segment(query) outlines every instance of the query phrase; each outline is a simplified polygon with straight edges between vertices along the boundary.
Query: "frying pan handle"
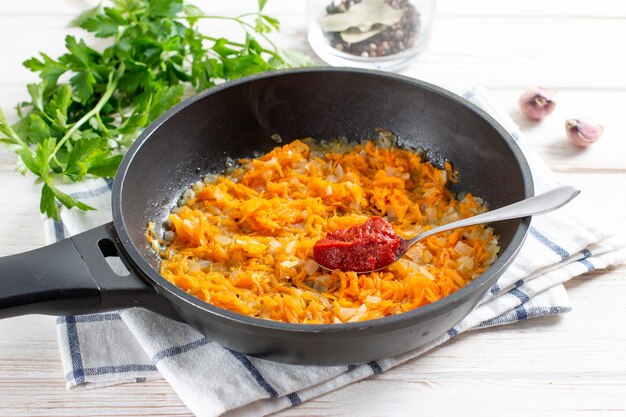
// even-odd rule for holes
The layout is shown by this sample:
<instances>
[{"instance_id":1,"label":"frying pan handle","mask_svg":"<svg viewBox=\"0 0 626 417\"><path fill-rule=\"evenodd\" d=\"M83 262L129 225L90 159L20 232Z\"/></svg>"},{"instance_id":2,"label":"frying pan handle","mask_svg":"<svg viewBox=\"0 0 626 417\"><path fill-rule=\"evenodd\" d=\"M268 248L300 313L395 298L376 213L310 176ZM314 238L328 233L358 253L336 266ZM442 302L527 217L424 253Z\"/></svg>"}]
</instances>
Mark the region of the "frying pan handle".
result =
<instances>
[{"instance_id":1,"label":"frying pan handle","mask_svg":"<svg viewBox=\"0 0 626 417\"><path fill-rule=\"evenodd\" d=\"M28 252L0 258L0 318L10 317L27 314L83 314L97 311L100 299L99 288L70 239L66 239L55 244L47 246Z\"/></svg>"},{"instance_id":2,"label":"frying pan handle","mask_svg":"<svg viewBox=\"0 0 626 417\"><path fill-rule=\"evenodd\" d=\"M27 314L76 315L108 311L132 307L145 307L171 317L175 316L169 302L157 293L154 287L144 280L124 258L119 241L111 222L48 246L28 252L0 258L0 318L4 318ZM129 273L123 276L113 271L105 257L117 257L121 259Z\"/></svg>"}]
</instances>

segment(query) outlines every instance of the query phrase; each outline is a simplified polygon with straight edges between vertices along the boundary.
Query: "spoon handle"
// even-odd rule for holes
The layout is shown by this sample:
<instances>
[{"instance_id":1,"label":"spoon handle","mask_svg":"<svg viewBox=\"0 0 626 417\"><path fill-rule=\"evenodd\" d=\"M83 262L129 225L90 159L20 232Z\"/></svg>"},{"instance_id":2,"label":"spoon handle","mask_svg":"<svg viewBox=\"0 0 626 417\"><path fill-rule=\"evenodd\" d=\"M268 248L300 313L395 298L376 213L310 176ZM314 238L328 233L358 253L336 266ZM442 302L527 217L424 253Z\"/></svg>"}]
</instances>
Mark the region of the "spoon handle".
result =
<instances>
[{"instance_id":1,"label":"spoon handle","mask_svg":"<svg viewBox=\"0 0 626 417\"><path fill-rule=\"evenodd\" d=\"M435 234L452 229L475 225L525 217L533 215L541 214L552 211L566 204L579 194L581 191L571 186L562 186L555 189L501 208L478 215L436 227L422 233L407 241L407 247L418 241Z\"/></svg>"}]
</instances>

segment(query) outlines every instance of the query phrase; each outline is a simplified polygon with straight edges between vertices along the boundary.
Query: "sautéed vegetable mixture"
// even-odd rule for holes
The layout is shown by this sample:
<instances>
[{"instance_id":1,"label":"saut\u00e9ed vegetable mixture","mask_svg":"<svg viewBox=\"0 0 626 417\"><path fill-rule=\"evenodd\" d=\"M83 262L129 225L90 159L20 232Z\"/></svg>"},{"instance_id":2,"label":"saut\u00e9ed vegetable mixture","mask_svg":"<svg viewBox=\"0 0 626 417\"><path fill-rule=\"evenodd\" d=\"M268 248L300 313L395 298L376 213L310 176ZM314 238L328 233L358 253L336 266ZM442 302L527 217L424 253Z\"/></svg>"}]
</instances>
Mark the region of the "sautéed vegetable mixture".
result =
<instances>
[{"instance_id":1,"label":"saut\u00e9ed vegetable mixture","mask_svg":"<svg viewBox=\"0 0 626 417\"><path fill-rule=\"evenodd\" d=\"M240 160L223 175L210 175L185 192L177 207L170 212L164 234L160 237L153 222L148 225L147 239L161 255L160 273L179 288L211 304L253 317L295 323L339 323L367 320L402 313L439 300L469 283L495 261L499 248L497 238L491 228L482 225L453 230L429 237L408 251L404 257L384 270L365 274L323 270L312 258L314 244L330 232L358 225L373 216L381 216L390 223L397 234L407 239L426 229L483 212L487 209L480 198L467 193L459 201L446 185L455 177L449 162L442 170L425 161L418 152L395 146L395 138L389 132L381 131L378 139L353 142L338 140L317 142L311 139L296 140L257 158Z\"/></svg>"}]
</instances>

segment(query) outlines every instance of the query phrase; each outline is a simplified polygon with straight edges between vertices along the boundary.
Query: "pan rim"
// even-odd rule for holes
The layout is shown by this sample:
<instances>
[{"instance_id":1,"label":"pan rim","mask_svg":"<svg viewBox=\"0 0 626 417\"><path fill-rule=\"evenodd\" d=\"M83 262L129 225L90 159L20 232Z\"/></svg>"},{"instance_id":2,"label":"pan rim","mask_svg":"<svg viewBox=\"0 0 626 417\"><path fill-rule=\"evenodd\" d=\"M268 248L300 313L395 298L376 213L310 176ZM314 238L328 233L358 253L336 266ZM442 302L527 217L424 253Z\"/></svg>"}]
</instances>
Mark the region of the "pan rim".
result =
<instances>
[{"instance_id":1,"label":"pan rim","mask_svg":"<svg viewBox=\"0 0 626 417\"><path fill-rule=\"evenodd\" d=\"M338 67L310 67L306 68L281 70L244 77L224 83L187 99L170 109L151 124L141 133L127 152L118 169L112 190L112 215L116 232L125 252L136 268L159 292L164 291L175 297L177 302L190 305L211 316L216 316L242 326L251 326L269 331L305 334L341 334L368 329L382 328L386 330L405 327L407 322L413 324L431 319L447 312L451 307L463 302L466 296L477 291L487 292L488 288L484 288L493 276L506 269L514 259L527 235L530 224L530 218L522 218L510 243L491 266L473 281L451 294L425 306L399 314L359 322L331 324L308 324L280 322L243 315L208 303L185 292L168 281L152 268L132 242L122 213L124 182L127 172L142 146L147 143L154 132L164 123L182 110L207 97L227 89L258 80L279 77L292 74L323 73L356 73L389 79L419 87L444 97L467 108L486 121L499 135L511 151L520 169L526 198L534 196L534 184L528 163L521 149L512 135L490 115L480 108L466 99L442 87L412 77L375 70Z\"/></svg>"}]
</instances>

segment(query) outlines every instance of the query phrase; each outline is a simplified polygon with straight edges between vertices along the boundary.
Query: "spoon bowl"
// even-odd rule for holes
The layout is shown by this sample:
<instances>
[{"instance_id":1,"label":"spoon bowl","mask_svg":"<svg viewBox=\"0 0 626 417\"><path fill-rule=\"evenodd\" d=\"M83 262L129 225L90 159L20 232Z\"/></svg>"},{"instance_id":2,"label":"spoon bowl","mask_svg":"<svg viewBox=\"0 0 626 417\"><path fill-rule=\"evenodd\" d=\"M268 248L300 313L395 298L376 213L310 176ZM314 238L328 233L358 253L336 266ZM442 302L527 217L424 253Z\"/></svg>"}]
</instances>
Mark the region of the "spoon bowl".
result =
<instances>
[{"instance_id":1,"label":"spoon bowl","mask_svg":"<svg viewBox=\"0 0 626 417\"><path fill-rule=\"evenodd\" d=\"M326 258L315 259L321 267L328 270L340 269L346 272L350 270L359 273L368 273L384 269L401 258L410 248L418 242L428 237L448 230L470 226L526 217L546 213L562 207L578 195L581 191L571 186L562 186L530 198L502 207L498 209L429 229L409 239L405 239L395 235L399 243L394 257L385 256L383 263L376 260L377 268L362 268L358 266L349 269L328 264L324 264ZM382 253L374 247L369 251L375 258L377 253ZM353 251L356 244L352 246L346 245L347 250ZM381 222L386 222L381 219L377 219ZM338 255L331 258L337 259ZM364 250L360 252L368 252Z\"/></svg>"}]
</instances>

